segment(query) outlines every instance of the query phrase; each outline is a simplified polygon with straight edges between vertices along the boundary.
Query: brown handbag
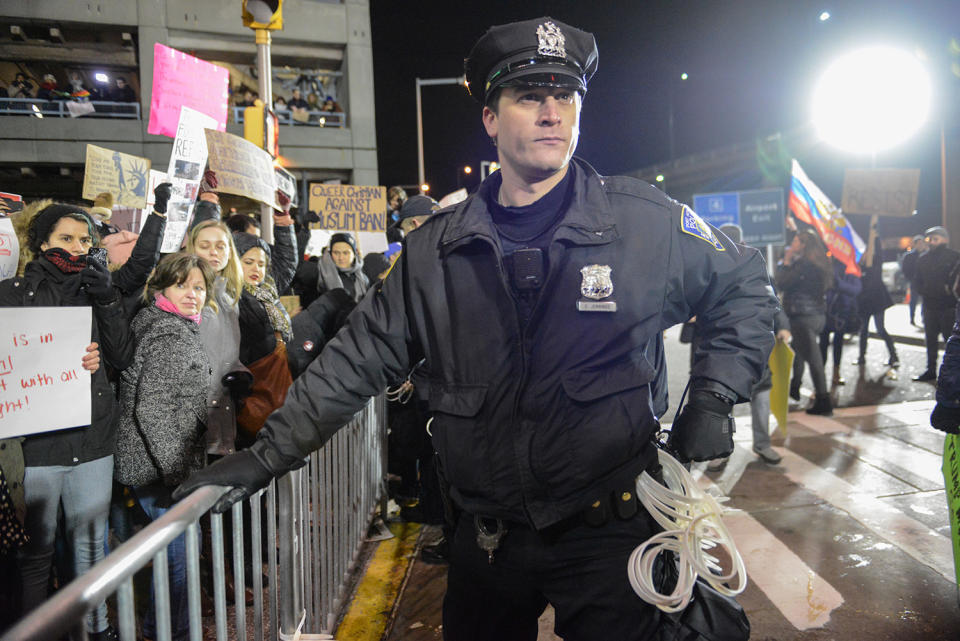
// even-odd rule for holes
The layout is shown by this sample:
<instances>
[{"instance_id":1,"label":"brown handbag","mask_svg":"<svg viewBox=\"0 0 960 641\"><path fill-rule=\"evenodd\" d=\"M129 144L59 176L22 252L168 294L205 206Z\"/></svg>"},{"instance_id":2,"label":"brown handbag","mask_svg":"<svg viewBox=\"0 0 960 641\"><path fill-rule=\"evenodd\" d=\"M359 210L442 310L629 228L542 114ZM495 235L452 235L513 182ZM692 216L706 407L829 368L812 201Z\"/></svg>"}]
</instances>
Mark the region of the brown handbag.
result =
<instances>
[{"instance_id":1,"label":"brown handbag","mask_svg":"<svg viewBox=\"0 0 960 641\"><path fill-rule=\"evenodd\" d=\"M292 383L292 376L289 368L285 343L278 334L275 348L273 352L247 366L254 377L250 395L246 398L242 407L237 416L237 424L240 433L249 437L254 437L272 412L283 404L288 389Z\"/></svg>"}]
</instances>

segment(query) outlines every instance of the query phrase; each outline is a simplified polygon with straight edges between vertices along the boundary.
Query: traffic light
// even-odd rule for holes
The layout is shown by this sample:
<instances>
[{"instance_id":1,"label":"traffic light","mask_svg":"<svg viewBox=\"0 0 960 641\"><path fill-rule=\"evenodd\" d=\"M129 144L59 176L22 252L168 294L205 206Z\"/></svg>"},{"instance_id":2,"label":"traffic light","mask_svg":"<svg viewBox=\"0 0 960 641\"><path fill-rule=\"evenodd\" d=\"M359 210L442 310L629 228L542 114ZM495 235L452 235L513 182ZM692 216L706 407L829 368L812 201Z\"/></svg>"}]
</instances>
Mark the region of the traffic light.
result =
<instances>
[{"instance_id":1,"label":"traffic light","mask_svg":"<svg viewBox=\"0 0 960 641\"><path fill-rule=\"evenodd\" d=\"M281 30L283 28L282 15L282 0L243 0L243 4L242 17L244 26L254 29Z\"/></svg>"}]
</instances>

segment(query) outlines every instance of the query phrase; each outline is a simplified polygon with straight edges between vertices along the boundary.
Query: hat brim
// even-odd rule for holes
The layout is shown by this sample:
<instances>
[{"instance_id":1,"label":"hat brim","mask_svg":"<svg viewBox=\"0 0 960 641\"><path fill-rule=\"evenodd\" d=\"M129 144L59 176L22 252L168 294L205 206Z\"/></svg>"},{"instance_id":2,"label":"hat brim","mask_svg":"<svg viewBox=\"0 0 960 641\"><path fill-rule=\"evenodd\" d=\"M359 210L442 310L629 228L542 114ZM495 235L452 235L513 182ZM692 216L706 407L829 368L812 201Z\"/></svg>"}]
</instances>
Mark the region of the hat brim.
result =
<instances>
[{"instance_id":1,"label":"hat brim","mask_svg":"<svg viewBox=\"0 0 960 641\"><path fill-rule=\"evenodd\" d=\"M582 72L564 61L525 56L514 60L502 66L489 77L485 89L485 96L489 97L490 93L500 87L521 85L563 87L574 89L582 93L587 92Z\"/></svg>"}]
</instances>

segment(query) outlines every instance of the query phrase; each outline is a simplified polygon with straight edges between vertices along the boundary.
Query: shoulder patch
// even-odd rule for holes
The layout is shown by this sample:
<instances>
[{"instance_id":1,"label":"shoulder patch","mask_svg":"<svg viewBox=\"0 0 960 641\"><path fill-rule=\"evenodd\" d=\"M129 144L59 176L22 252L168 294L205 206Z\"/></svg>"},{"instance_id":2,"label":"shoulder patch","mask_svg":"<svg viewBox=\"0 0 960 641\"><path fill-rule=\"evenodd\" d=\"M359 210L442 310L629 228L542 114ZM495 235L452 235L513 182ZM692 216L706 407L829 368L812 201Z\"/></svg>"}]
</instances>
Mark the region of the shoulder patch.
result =
<instances>
[{"instance_id":1,"label":"shoulder patch","mask_svg":"<svg viewBox=\"0 0 960 641\"><path fill-rule=\"evenodd\" d=\"M712 245L718 251L725 251L724 247L716 237L711 229L703 219L698 216L689 206L683 205L681 217L681 231L688 234L696 237Z\"/></svg>"}]
</instances>

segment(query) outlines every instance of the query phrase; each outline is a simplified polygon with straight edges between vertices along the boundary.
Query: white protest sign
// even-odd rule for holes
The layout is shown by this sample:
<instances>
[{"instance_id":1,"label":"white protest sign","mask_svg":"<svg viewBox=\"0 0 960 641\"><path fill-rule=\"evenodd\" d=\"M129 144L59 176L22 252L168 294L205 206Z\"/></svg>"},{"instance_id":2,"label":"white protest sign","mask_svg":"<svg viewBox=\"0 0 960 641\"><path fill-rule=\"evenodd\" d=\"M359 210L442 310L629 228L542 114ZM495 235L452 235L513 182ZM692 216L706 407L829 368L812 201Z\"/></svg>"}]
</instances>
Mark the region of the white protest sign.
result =
<instances>
[{"instance_id":1,"label":"white protest sign","mask_svg":"<svg viewBox=\"0 0 960 641\"><path fill-rule=\"evenodd\" d=\"M186 181L176 178L169 180L172 185L171 189L172 194L167 206L167 220L161 250L162 254L179 251L188 228L193 209L197 196L200 183L195 181Z\"/></svg>"},{"instance_id":2,"label":"white protest sign","mask_svg":"<svg viewBox=\"0 0 960 641\"><path fill-rule=\"evenodd\" d=\"M169 176L180 179L199 182L202 178L207 159L207 152L206 139L204 132L205 128L217 129L218 124L216 119L188 107L182 106L176 135L167 172Z\"/></svg>"},{"instance_id":3,"label":"white protest sign","mask_svg":"<svg viewBox=\"0 0 960 641\"><path fill-rule=\"evenodd\" d=\"M12 220L6 217L0 216L0 280L2 280L16 276L17 269L19 258L19 242L13 227Z\"/></svg>"},{"instance_id":4,"label":"white protest sign","mask_svg":"<svg viewBox=\"0 0 960 641\"><path fill-rule=\"evenodd\" d=\"M5 438L74 427L89 425L91 420L90 374L80 366L91 339L91 307L21 307L0 309L0 326L5 330L0 337L0 438Z\"/></svg>"}]
</instances>

